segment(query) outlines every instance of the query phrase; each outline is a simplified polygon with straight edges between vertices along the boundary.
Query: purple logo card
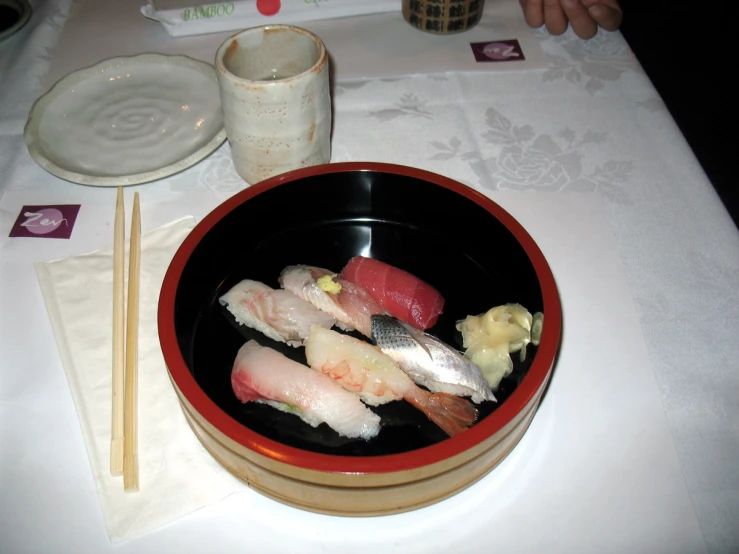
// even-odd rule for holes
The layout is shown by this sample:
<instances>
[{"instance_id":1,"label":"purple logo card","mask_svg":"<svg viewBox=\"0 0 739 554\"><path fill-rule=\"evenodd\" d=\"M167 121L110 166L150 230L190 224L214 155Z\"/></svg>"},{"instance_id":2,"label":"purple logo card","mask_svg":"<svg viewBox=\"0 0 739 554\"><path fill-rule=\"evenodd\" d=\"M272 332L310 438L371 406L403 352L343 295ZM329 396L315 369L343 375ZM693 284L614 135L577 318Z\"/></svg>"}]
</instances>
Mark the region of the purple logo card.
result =
<instances>
[{"instance_id":1,"label":"purple logo card","mask_svg":"<svg viewBox=\"0 0 739 554\"><path fill-rule=\"evenodd\" d=\"M487 42L470 43L474 55L477 62L494 62L521 61L526 60L519 43L515 38L508 40L502 40Z\"/></svg>"},{"instance_id":2,"label":"purple logo card","mask_svg":"<svg viewBox=\"0 0 739 554\"><path fill-rule=\"evenodd\" d=\"M66 239L70 238L81 205L52 205L50 206L23 206L10 232L9 237L55 238L60 239Z\"/></svg>"}]
</instances>

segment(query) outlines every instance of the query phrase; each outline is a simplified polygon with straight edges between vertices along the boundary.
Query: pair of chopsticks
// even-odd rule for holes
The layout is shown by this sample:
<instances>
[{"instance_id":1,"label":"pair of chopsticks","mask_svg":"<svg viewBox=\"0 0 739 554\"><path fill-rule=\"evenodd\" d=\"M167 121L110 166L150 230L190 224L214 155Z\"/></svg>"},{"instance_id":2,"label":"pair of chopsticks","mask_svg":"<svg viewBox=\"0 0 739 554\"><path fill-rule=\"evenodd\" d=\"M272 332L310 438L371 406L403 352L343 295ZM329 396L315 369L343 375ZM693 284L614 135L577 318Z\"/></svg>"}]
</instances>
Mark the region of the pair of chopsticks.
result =
<instances>
[{"instance_id":1,"label":"pair of chopsticks","mask_svg":"<svg viewBox=\"0 0 739 554\"><path fill-rule=\"evenodd\" d=\"M118 187L114 229L113 321L112 432L110 455L110 469L112 475L123 475L125 492L139 491L137 440L138 335L139 305L140 244L140 216L139 193L135 192L130 234L128 290L127 306L124 306L124 252L125 218L122 187ZM124 331L124 307L126 310Z\"/></svg>"}]
</instances>

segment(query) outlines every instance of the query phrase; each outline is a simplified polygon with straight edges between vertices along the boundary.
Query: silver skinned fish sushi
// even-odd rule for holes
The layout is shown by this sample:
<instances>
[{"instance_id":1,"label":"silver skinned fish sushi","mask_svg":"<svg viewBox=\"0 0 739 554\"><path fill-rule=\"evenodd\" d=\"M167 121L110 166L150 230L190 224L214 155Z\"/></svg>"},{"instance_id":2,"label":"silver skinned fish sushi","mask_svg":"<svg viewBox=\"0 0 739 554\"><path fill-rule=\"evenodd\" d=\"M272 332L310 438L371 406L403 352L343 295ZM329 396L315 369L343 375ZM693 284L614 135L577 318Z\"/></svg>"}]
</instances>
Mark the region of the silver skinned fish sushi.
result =
<instances>
[{"instance_id":1,"label":"silver skinned fish sushi","mask_svg":"<svg viewBox=\"0 0 739 554\"><path fill-rule=\"evenodd\" d=\"M284 412L296 415L314 428L324 422L341 435L346 437L369 439L377 435L380 429L380 418L364 405L356 394L346 390L329 377L306 366L290 359L274 349L262 346L253 340L244 344L238 352L231 373L232 388L237 398L244 403L252 401L269 405Z\"/></svg>"},{"instance_id":2,"label":"silver skinned fish sushi","mask_svg":"<svg viewBox=\"0 0 739 554\"><path fill-rule=\"evenodd\" d=\"M472 402L497 401L477 366L472 363L451 347L438 339L390 316L382 315L371 315L372 340L380 349L397 363L406 374L418 384L423 386L434 392L444 392L460 396L471 397Z\"/></svg>"}]
</instances>

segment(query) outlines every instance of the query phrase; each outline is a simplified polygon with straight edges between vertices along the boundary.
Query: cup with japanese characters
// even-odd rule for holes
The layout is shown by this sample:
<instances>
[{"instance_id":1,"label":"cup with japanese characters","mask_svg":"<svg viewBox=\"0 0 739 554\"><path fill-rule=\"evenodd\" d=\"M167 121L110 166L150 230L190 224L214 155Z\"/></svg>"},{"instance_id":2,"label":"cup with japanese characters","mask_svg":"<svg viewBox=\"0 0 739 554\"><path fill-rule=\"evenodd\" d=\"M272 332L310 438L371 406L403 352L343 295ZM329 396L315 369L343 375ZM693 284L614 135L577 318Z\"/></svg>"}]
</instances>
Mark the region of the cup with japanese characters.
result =
<instances>
[{"instance_id":1,"label":"cup with japanese characters","mask_svg":"<svg viewBox=\"0 0 739 554\"><path fill-rule=\"evenodd\" d=\"M462 32L472 28L480 21L484 7L484 0L403 0L401 9L404 19L412 26L423 31L436 34L450 34Z\"/></svg>"},{"instance_id":2,"label":"cup with japanese characters","mask_svg":"<svg viewBox=\"0 0 739 554\"><path fill-rule=\"evenodd\" d=\"M331 107L328 54L322 41L314 34L304 29L289 25L268 25L244 30L228 38L217 50L215 63L225 127L237 173L250 185L278 174L300 168L328 163L330 159Z\"/></svg>"}]
</instances>

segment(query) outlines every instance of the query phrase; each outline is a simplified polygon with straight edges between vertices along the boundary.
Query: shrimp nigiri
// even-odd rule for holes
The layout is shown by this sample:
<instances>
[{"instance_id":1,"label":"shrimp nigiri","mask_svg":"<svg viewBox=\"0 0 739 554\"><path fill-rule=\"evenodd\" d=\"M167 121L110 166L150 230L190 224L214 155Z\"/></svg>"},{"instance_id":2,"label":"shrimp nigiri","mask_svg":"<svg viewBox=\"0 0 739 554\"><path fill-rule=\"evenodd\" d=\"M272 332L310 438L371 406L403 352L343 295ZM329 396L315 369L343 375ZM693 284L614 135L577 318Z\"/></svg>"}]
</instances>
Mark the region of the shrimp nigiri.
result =
<instances>
[{"instance_id":1,"label":"shrimp nigiri","mask_svg":"<svg viewBox=\"0 0 739 554\"><path fill-rule=\"evenodd\" d=\"M220 297L219 302L233 314L237 322L260 331L268 337L295 347L302 345L311 327L317 325L328 328L332 327L336 321L331 315L317 309L312 304L285 290L272 288L260 282L251 280L242 280Z\"/></svg>"},{"instance_id":2,"label":"shrimp nigiri","mask_svg":"<svg viewBox=\"0 0 739 554\"><path fill-rule=\"evenodd\" d=\"M468 400L446 393L431 393L417 386L398 366L394 361L373 345L348 335L316 326L311 329L309 336L305 343L307 361L312 368L334 379L346 389L355 393L368 405L378 405L397 400L404 399L420 410L449 435L453 436L462 432L475 422L477 415L476 409Z\"/></svg>"},{"instance_id":3,"label":"shrimp nigiri","mask_svg":"<svg viewBox=\"0 0 739 554\"><path fill-rule=\"evenodd\" d=\"M371 316L375 314L386 314L385 310L375 301L369 293L360 286L356 284L338 277L336 273L322 268L303 265L287 266L281 273L279 280L281 286L301 298L308 301L317 308L330 314L337 319L337 325L345 330L356 330L369 338L371 335Z\"/></svg>"},{"instance_id":4,"label":"shrimp nigiri","mask_svg":"<svg viewBox=\"0 0 739 554\"><path fill-rule=\"evenodd\" d=\"M231 375L232 388L238 399L245 403L251 401L263 403L285 412L294 414L313 427L325 422L339 434L347 437L369 439L377 435L380 429L380 418L363 404L357 395L344 389L330 378L286 357L274 349L262 346L253 340L244 344L237 353Z\"/></svg>"}]
</instances>

